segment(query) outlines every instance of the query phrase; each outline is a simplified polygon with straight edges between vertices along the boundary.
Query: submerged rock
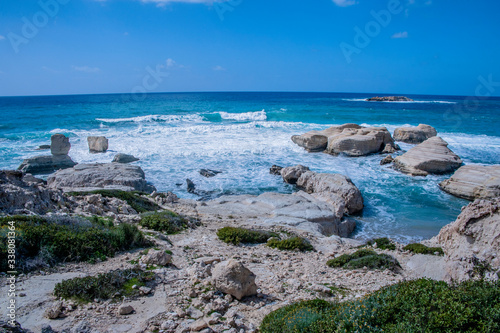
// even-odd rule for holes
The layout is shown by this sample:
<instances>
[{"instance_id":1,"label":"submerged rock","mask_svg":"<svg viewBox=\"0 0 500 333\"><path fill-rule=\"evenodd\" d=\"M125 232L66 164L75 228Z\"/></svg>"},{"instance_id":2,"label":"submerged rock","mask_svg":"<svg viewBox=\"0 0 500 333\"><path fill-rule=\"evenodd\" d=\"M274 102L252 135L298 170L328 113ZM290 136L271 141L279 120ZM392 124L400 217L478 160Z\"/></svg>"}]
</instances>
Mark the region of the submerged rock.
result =
<instances>
[{"instance_id":1,"label":"submerged rock","mask_svg":"<svg viewBox=\"0 0 500 333\"><path fill-rule=\"evenodd\" d=\"M221 171L206 169L203 169L199 170L200 175L207 178L215 177L218 173L219 174L223 172Z\"/></svg>"},{"instance_id":2,"label":"submerged rock","mask_svg":"<svg viewBox=\"0 0 500 333\"><path fill-rule=\"evenodd\" d=\"M131 155L120 153L116 155L112 161L114 163L121 163L125 164L130 163L137 161L139 161L139 158L137 158Z\"/></svg>"},{"instance_id":3,"label":"submerged rock","mask_svg":"<svg viewBox=\"0 0 500 333\"><path fill-rule=\"evenodd\" d=\"M383 158L380 162L380 165L384 165L388 164L393 163L394 159L391 155L386 156L384 159Z\"/></svg>"},{"instance_id":4,"label":"submerged rock","mask_svg":"<svg viewBox=\"0 0 500 333\"><path fill-rule=\"evenodd\" d=\"M85 188L118 189L129 191L138 191L150 193L156 190L155 187L147 183L145 179L145 175L142 169L138 166L126 164L114 163L102 164L98 163L96 164L80 164L70 169L61 170L50 176L47 181L50 188L62 189L66 192L71 191L79 191L87 189Z\"/></svg>"},{"instance_id":5,"label":"submerged rock","mask_svg":"<svg viewBox=\"0 0 500 333\"><path fill-rule=\"evenodd\" d=\"M496 198L491 200L476 200L463 209L456 221L442 228L437 238L445 253L447 264L446 270L452 279L459 280L464 280L479 275L487 275L500 269L500 258L498 255L500 252L500 198Z\"/></svg>"},{"instance_id":6,"label":"submerged rock","mask_svg":"<svg viewBox=\"0 0 500 333\"><path fill-rule=\"evenodd\" d=\"M395 129L393 138L394 140L412 144L416 144L421 143L430 138L437 136L437 132L435 128L429 125L420 124L416 127L400 127Z\"/></svg>"},{"instance_id":7,"label":"submerged rock","mask_svg":"<svg viewBox=\"0 0 500 333\"><path fill-rule=\"evenodd\" d=\"M462 163L461 159L447 147L448 143L439 137L433 137L414 147L404 154L395 158L394 164L396 168L402 172L407 173L413 176L426 176L429 174L443 174L451 172L460 167Z\"/></svg>"},{"instance_id":8,"label":"submerged rock","mask_svg":"<svg viewBox=\"0 0 500 333\"><path fill-rule=\"evenodd\" d=\"M51 145L40 145L39 147L34 150L49 150L51 149Z\"/></svg>"},{"instance_id":9,"label":"submerged rock","mask_svg":"<svg viewBox=\"0 0 500 333\"><path fill-rule=\"evenodd\" d=\"M482 199L492 199L496 197L500 197L500 165L492 165L488 166L478 165L467 165L461 167L454 173L452 177L446 180L442 181L439 185L442 190L455 196L469 200Z\"/></svg>"},{"instance_id":10,"label":"submerged rock","mask_svg":"<svg viewBox=\"0 0 500 333\"><path fill-rule=\"evenodd\" d=\"M256 295L258 287L255 283L256 276L241 263L235 260L230 260L219 263L215 267L212 273L213 279L212 279L214 286L218 291L231 295L240 300L244 297Z\"/></svg>"},{"instance_id":11,"label":"submerged rock","mask_svg":"<svg viewBox=\"0 0 500 333\"><path fill-rule=\"evenodd\" d=\"M103 153L107 151L108 149L108 140L106 137L102 136L88 136L87 139L89 147L89 151L92 153Z\"/></svg>"}]
</instances>

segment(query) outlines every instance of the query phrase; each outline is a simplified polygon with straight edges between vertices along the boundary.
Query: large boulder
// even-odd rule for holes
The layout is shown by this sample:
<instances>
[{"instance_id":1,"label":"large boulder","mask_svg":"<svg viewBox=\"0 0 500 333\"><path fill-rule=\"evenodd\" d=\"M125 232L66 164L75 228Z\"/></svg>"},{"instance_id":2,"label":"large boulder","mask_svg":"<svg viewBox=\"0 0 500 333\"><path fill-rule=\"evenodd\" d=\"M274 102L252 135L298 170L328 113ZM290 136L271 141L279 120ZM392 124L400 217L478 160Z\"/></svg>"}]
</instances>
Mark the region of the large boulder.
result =
<instances>
[{"instance_id":1,"label":"large boulder","mask_svg":"<svg viewBox=\"0 0 500 333\"><path fill-rule=\"evenodd\" d=\"M362 211L364 206L363 199L360 191L354 184L350 178L340 174L335 174L317 173L310 171L303 173L297 181L297 187L311 194L318 199L329 203L333 205L339 205L344 206L344 214L353 214Z\"/></svg>"},{"instance_id":2,"label":"large boulder","mask_svg":"<svg viewBox=\"0 0 500 333\"><path fill-rule=\"evenodd\" d=\"M420 124L416 127L400 127L395 129L393 137L395 141L399 141L412 144L416 144L421 143L430 138L437 136L437 132L435 128L429 125Z\"/></svg>"},{"instance_id":3,"label":"large boulder","mask_svg":"<svg viewBox=\"0 0 500 333\"><path fill-rule=\"evenodd\" d=\"M65 191L79 191L87 189L85 188L118 189L129 191L140 191L150 193L156 190L155 187L147 183L145 179L145 175L142 169L137 166L126 164L114 163L102 164L98 163L96 164L80 164L70 169L61 170L48 177L47 182L50 188L54 188L61 189Z\"/></svg>"},{"instance_id":4,"label":"large boulder","mask_svg":"<svg viewBox=\"0 0 500 333\"><path fill-rule=\"evenodd\" d=\"M415 176L426 176L429 174L443 174L451 172L455 170L461 166L462 160L448 148L448 143L439 137L433 137L414 147L404 154L395 158L394 163L395 167L402 172Z\"/></svg>"},{"instance_id":5,"label":"large boulder","mask_svg":"<svg viewBox=\"0 0 500 333\"><path fill-rule=\"evenodd\" d=\"M488 272L484 272L485 268L489 267L492 272L497 271L500 267L500 229L500 198L496 198L491 200L476 200L463 209L456 221L442 228L437 238L445 253L445 257L447 264L446 269L451 278L457 280L464 280L473 277L478 274L481 275L481 270L488 275Z\"/></svg>"},{"instance_id":6,"label":"large boulder","mask_svg":"<svg viewBox=\"0 0 500 333\"><path fill-rule=\"evenodd\" d=\"M152 250L149 250L147 254L142 257L141 260L143 263L152 265L165 266L171 262L172 256L164 251L151 249Z\"/></svg>"},{"instance_id":7,"label":"large boulder","mask_svg":"<svg viewBox=\"0 0 500 333\"><path fill-rule=\"evenodd\" d=\"M345 128L360 129L361 126L354 124L343 124L345 125L331 127L327 129L320 131L311 131L301 135L295 135L291 138L294 143L302 147L311 152L323 151L327 148L328 142L328 138L333 135L340 134Z\"/></svg>"},{"instance_id":8,"label":"large boulder","mask_svg":"<svg viewBox=\"0 0 500 333\"><path fill-rule=\"evenodd\" d=\"M139 158L137 158L132 155L125 154L121 153L118 154L117 153L112 161L114 163L121 163L125 164L130 163L137 161L139 161Z\"/></svg>"},{"instance_id":9,"label":"large boulder","mask_svg":"<svg viewBox=\"0 0 500 333\"><path fill-rule=\"evenodd\" d=\"M239 262L235 260L230 260L219 263L215 266L212 272L212 276L214 287L219 291L231 295L240 300L244 297L256 295L258 287L255 283L256 276Z\"/></svg>"},{"instance_id":10,"label":"large boulder","mask_svg":"<svg viewBox=\"0 0 500 333\"><path fill-rule=\"evenodd\" d=\"M312 195L317 199L326 202L335 207L334 211L341 211L341 214L351 214L359 212L363 209L363 199L360 191L353 183L350 178L340 174L334 174L318 173L312 172L309 168L302 165L295 165L297 166L287 167L282 169L281 174L285 182L292 184L296 184L298 188Z\"/></svg>"},{"instance_id":11,"label":"large boulder","mask_svg":"<svg viewBox=\"0 0 500 333\"><path fill-rule=\"evenodd\" d=\"M67 155L48 155L44 156L38 156L29 158L24 160L17 169L25 173L38 174L48 174L61 169L66 169L74 167L78 163L76 163Z\"/></svg>"},{"instance_id":12,"label":"large boulder","mask_svg":"<svg viewBox=\"0 0 500 333\"><path fill-rule=\"evenodd\" d=\"M103 153L107 151L108 147L108 140L106 137L102 136L89 136L87 139L89 147L89 151L92 153Z\"/></svg>"},{"instance_id":13,"label":"large boulder","mask_svg":"<svg viewBox=\"0 0 500 333\"><path fill-rule=\"evenodd\" d=\"M13 215L18 214L32 214L43 215L51 211L67 211L66 207L70 200L69 198L65 198L62 192L50 189L46 187L41 179L36 178L31 175L18 171L9 171L5 170L0 172L0 213Z\"/></svg>"},{"instance_id":14,"label":"large boulder","mask_svg":"<svg viewBox=\"0 0 500 333\"><path fill-rule=\"evenodd\" d=\"M68 137L67 137L62 134L55 134L51 136L51 143L50 147L52 156L53 155L66 155L69 153L71 146L70 142Z\"/></svg>"},{"instance_id":15,"label":"large boulder","mask_svg":"<svg viewBox=\"0 0 500 333\"><path fill-rule=\"evenodd\" d=\"M387 150L387 145L391 145L394 149L398 148L395 144L391 135L385 127L370 127L361 129L348 128L344 129L340 134L334 135L329 137L326 152L336 155L342 153L354 157L367 155L380 152Z\"/></svg>"},{"instance_id":16,"label":"large boulder","mask_svg":"<svg viewBox=\"0 0 500 333\"><path fill-rule=\"evenodd\" d=\"M500 197L500 165L491 165L487 166L481 165L467 165L461 167L455 172L451 178L443 181L439 184L440 188L446 192L458 197L473 201L476 199L491 199L496 197Z\"/></svg>"}]
</instances>

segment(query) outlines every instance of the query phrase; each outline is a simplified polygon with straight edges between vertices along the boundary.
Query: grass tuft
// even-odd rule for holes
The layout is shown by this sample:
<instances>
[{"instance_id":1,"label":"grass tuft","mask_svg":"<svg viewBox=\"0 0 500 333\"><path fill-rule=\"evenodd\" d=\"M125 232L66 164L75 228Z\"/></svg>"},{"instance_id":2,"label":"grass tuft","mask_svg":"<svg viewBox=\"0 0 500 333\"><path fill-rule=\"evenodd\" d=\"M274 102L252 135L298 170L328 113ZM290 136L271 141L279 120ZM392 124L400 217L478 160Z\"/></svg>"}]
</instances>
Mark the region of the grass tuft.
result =
<instances>
[{"instance_id":1,"label":"grass tuft","mask_svg":"<svg viewBox=\"0 0 500 333\"><path fill-rule=\"evenodd\" d=\"M127 270L118 270L87 277L64 280L56 285L54 291L54 295L66 299L74 299L83 302L91 302L95 299L105 300L112 299L118 299L123 296L132 297L139 295L139 290L131 287L135 285L138 287L144 286L149 282L153 280L155 276L153 272L147 272L137 269L129 269Z\"/></svg>"},{"instance_id":2,"label":"grass tuft","mask_svg":"<svg viewBox=\"0 0 500 333\"><path fill-rule=\"evenodd\" d=\"M140 224L142 227L153 230L166 233L167 234L176 234L186 229L191 226L192 227L197 223L187 218L169 210L158 212L151 212L142 214Z\"/></svg>"},{"instance_id":3,"label":"grass tuft","mask_svg":"<svg viewBox=\"0 0 500 333\"><path fill-rule=\"evenodd\" d=\"M444 255L444 251L439 247L428 247L422 244L418 243L407 244L403 249L403 250L413 252L411 253L420 254L429 254L433 255L437 252L440 255Z\"/></svg>"},{"instance_id":4,"label":"grass tuft","mask_svg":"<svg viewBox=\"0 0 500 333\"><path fill-rule=\"evenodd\" d=\"M276 233L264 231L257 230L253 230L242 228L229 227L225 227L218 230L217 233L218 238L222 241L229 244L238 245L241 243L244 244L255 244L266 243L270 237L279 237Z\"/></svg>"},{"instance_id":5,"label":"grass tuft","mask_svg":"<svg viewBox=\"0 0 500 333\"><path fill-rule=\"evenodd\" d=\"M276 238L272 238L267 242L267 246L281 250L296 251L300 251L304 252L309 251L314 251L314 247L310 244L308 240L297 236L282 240Z\"/></svg>"},{"instance_id":6,"label":"grass tuft","mask_svg":"<svg viewBox=\"0 0 500 333\"><path fill-rule=\"evenodd\" d=\"M373 270L376 269L386 269L395 270L400 267L399 263L396 259L389 255L385 254L377 254L375 251L367 249L362 249L357 251L352 254L344 254L336 258L332 259L327 262L327 265L334 268L355 269L366 267Z\"/></svg>"}]
</instances>

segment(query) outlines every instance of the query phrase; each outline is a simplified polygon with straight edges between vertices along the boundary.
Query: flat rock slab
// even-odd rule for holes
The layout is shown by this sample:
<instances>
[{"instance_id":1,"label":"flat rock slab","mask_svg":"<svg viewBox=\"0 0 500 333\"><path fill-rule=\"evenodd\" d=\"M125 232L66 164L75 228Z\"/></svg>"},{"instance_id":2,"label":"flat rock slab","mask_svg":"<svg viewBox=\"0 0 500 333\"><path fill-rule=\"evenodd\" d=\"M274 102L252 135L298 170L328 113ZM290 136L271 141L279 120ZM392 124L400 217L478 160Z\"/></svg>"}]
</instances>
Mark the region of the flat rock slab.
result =
<instances>
[{"instance_id":1,"label":"flat rock slab","mask_svg":"<svg viewBox=\"0 0 500 333\"><path fill-rule=\"evenodd\" d=\"M429 174L444 174L454 171L462 165L462 160L448 148L448 143L439 137L433 137L414 147L404 154L395 158L394 162L395 168L405 173L415 176L426 176Z\"/></svg>"},{"instance_id":2,"label":"flat rock slab","mask_svg":"<svg viewBox=\"0 0 500 333\"><path fill-rule=\"evenodd\" d=\"M443 268L445 265L445 260L443 256L417 254L417 255L412 256L406 264L407 268L413 272L417 278L427 278L435 280L447 280L448 278L447 272Z\"/></svg>"},{"instance_id":3,"label":"flat rock slab","mask_svg":"<svg viewBox=\"0 0 500 333\"><path fill-rule=\"evenodd\" d=\"M54 188L61 189L66 192L73 191L79 188L85 188L90 187L104 189L116 189L117 186L124 190L132 190L150 193L156 190L155 187L147 183L145 179L145 175L143 171L139 166L118 163L98 164L79 164L73 168L59 171L48 177L47 182L49 187Z\"/></svg>"},{"instance_id":4,"label":"flat rock slab","mask_svg":"<svg viewBox=\"0 0 500 333\"><path fill-rule=\"evenodd\" d=\"M269 226L274 225L292 226L298 229L304 230L318 235L333 234L337 233L341 224L340 218L332 209L331 205L323 201L319 200L304 192L299 192L293 194L265 193L258 196L247 195L235 196L224 196L217 199L201 203L197 207L198 213L202 215L218 215L227 217L232 216L237 216L247 219L251 219L257 224Z\"/></svg>"},{"instance_id":5,"label":"flat rock slab","mask_svg":"<svg viewBox=\"0 0 500 333\"><path fill-rule=\"evenodd\" d=\"M467 165L459 168L452 177L444 181L439 184L440 188L446 192L458 197L472 201L476 199L491 199L496 197L500 197L500 165L492 165L488 166L478 165Z\"/></svg>"},{"instance_id":6,"label":"flat rock slab","mask_svg":"<svg viewBox=\"0 0 500 333\"><path fill-rule=\"evenodd\" d=\"M68 155L48 155L46 156L38 156L26 159L22 163L17 169L25 173L38 174L48 174L61 169L73 168L76 164Z\"/></svg>"}]
</instances>

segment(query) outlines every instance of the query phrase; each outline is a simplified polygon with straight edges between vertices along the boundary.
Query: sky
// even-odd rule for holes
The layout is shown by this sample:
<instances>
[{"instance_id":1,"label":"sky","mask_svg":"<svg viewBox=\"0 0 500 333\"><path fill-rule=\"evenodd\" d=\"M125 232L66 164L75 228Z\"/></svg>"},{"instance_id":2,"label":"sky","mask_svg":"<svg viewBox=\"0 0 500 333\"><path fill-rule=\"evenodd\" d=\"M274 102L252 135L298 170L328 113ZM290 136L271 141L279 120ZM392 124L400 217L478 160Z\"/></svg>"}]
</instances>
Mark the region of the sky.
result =
<instances>
[{"instance_id":1,"label":"sky","mask_svg":"<svg viewBox=\"0 0 500 333\"><path fill-rule=\"evenodd\" d=\"M108 93L218 91L276 91L341 92L456 95L474 96L482 89L482 93L500 97L500 2L480 0L370 0L152 0L0 0L0 96L51 95Z\"/></svg>"}]
</instances>

